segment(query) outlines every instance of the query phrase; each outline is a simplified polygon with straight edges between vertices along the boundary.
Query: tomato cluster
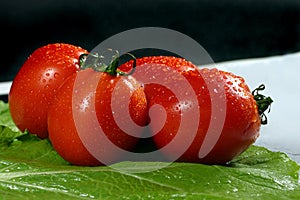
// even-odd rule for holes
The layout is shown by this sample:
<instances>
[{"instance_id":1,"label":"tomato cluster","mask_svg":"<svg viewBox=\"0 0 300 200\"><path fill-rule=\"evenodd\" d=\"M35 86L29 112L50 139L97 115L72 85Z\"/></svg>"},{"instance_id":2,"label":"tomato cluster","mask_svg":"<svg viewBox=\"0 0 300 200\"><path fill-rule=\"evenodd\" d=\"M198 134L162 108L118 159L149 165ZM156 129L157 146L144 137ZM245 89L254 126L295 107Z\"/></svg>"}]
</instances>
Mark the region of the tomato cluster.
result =
<instances>
[{"instance_id":1,"label":"tomato cluster","mask_svg":"<svg viewBox=\"0 0 300 200\"><path fill-rule=\"evenodd\" d=\"M218 164L226 163L241 153L253 143L259 135L261 121L258 106L244 79L233 74L215 69L199 69L190 62L182 58L167 56L152 56L135 59L118 66L110 66L100 71L92 68L80 69L80 60L89 52L77 46L61 43L56 43L40 47L31 54L25 62L14 79L9 95L9 104L12 117L18 128L22 131L28 130L31 134L35 134L41 138L49 138L56 151L65 159L75 165L93 166L107 164L101 160L116 162L122 157L110 146L116 146L125 151L132 151L138 143L144 127L149 126L153 133L152 140L165 157L179 161ZM181 83L180 80L184 80L193 92L180 97L176 96L183 86L178 86L175 92L169 87ZM209 150L204 156L199 155L202 146L217 135ZM143 78L127 74L132 69L144 71ZM165 111L165 115L160 112L151 112L151 107L160 104ZM211 128L213 123L221 123L221 129ZM158 74L165 78L158 80ZM89 145L87 141L92 141L93 145ZM102 155L100 159L94 155ZM215 118L222 118L221 122ZM131 131L124 130L124 126ZM213 97L213 93L218 94Z\"/></svg>"}]
</instances>

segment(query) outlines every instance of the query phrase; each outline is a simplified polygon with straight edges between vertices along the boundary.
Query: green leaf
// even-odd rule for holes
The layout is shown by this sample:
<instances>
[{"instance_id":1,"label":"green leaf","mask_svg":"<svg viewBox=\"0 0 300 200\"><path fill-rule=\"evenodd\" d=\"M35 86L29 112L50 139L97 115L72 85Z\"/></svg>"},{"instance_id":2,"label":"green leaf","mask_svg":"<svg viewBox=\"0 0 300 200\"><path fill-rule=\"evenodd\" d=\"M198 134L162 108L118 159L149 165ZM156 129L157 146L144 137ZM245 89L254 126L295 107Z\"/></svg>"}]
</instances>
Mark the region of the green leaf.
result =
<instances>
[{"instance_id":1,"label":"green leaf","mask_svg":"<svg viewBox=\"0 0 300 200\"><path fill-rule=\"evenodd\" d=\"M252 146L227 166L215 165L207 165L188 163L173 163L160 169L166 163L154 162L120 162L112 166L88 167L72 166L61 158L52 147L48 139L42 140L28 133L16 133L9 138L4 131L0 131L0 179L0 199L31 199L101 199L196 199L293 199L300 199L299 165L282 152L274 152L262 147Z\"/></svg>"},{"instance_id":2,"label":"green leaf","mask_svg":"<svg viewBox=\"0 0 300 200\"><path fill-rule=\"evenodd\" d=\"M1 135L0 140L0 144L4 144L16 138L25 134L25 133L20 132L13 122L9 111L9 107L7 103L5 103L2 101L0 101L0 131Z\"/></svg>"}]
</instances>

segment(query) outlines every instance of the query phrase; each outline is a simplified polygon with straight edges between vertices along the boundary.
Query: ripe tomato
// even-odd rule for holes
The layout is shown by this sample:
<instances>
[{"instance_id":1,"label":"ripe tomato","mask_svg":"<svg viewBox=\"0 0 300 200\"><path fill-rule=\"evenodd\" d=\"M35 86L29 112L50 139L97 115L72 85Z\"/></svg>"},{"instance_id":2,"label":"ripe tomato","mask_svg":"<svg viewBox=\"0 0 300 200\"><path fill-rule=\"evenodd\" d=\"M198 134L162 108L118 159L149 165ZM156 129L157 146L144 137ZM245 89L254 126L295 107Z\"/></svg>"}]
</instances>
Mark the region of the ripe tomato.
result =
<instances>
[{"instance_id":1,"label":"ripe tomato","mask_svg":"<svg viewBox=\"0 0 300 200\"><path fill-rule=\"evenodd\" d=\"M199 127L195 137L192 143L186 151L180 157L177 161L190 162L194 162L210 164L223 164L231 160L249 147L253 143L259 135L260 125L260 118L258 112L256 103L249 89L242 78L234 76L233 74L211 70L206 71L211 75L211 80L215 80L217 76L222 76L225 78L220 81L226 81L225 87L226 103L224 107L220 109L226 110L224 122L221 132L217 139L215 144L211 143L213 146L209 153L202 158L199 157L199 153L206 137L208 137L208 130L214 120L212 116L213 102L210 92L207 85L211 82L204 82L204 80L198 73L192 74L186 74L185 76L193 87L198 97L198 102L189 102L189 106L181 106L185 102L165 102L168 96L156 95L151 95L153 92L158 93L158 92L146 86L145 93L150 96L149 103L151 105L157 103L167 104L167 113L173 117L169 119L162 130L154 136L154 140L158 147L162 148L175 138L178 131L178 122L182 113L192 112L196 109L199 109L200 116L199 123ZM167 152L163 153L170 157L172 153L182 146L178 143L171 149ZM186 135L190 134L190 129L185 129ZM221 117L221 112L220 114L213 117ZM160 93L165 92L162 89ZM212 133L216 135L219 133ZM212 138L215 136L209 136ZM208 145L206 148L210 148ZM215 73L221 74L216 75Z\"/></svg>"},{"instance_id":2,"label":"ripe tomato","mask_svg":"<svg viewBox=\"0 0 300 200\"><path fill-rule=\"evenodd\" d=\"M97 72L91 69L85 69L74 74L66 80L57 93L48 113L48 124L49 138L55 150L66 160L75 165L91 166L112 164L120 158L121 154L116 149L116 145L120 148L128 151L132 150L138 141L138 137L141 129L134 128L130 130L134 136L130 135L119 127L118 121L127 125L132 121L141 126L145 126L147 119L147 101L142 86L135 79L130 76L114 76L104 72ZM126 110L126 106L128 106L130 116L128 117L119 112L121 110ZM124 97L129 94L131 95L127 103Z\"/></svg>"},{"instance_id":3,"label":"ripe tomato","mask_svg":"<svg viewBox=\"0 0 300 200\"><path fill-rule=\"evenodd\" d=\"M195 93L196 97L194 100L187 96L183 95L179 98L175 95L176 91L164 86L168 80L161 81L161 84L155 83L145 83L145 91L149 107L158 104L162 105L166 111L165 124L161 127L160 122L165 118L159 112L151 116L152 123L150 123L152 130L158 130L153 137L155 143L165 156L172 160L176 158L177 161L202 163L211 164L223 164L231 160L253 144L259 134L261 124L257 104L243 78L236 76L233 74L215 69L204 69L198 70L195 66L180 58L159 56L157 57L149 57L137 59L137 68L142 67L148 67L157 68L157 71L164 71L164 73L174 73L171 69L175 69L178 73L184 77ZM190 115L192 116L196 111L200 114L198 119L183 120L183 118ZM177 142L173 142L175 138L179 137L179 129L182 123L184 123L182 134ZM131 68L132 64L129 62L120 67L126 69ZM202 147L207 153L203 156L198 157ZM192 135L195 127L197 127L194 139ZM207 146L201 147L208 144L209 142L211 146ZM217 126L222 127L219 131ZM188 148L183 149L186 144ZM224 118L222 122L222 114ZM214 127L217 123L216 129ZM178 158L175 157L180 154Z\"/></svg>"},{"instance_id":4,"label":"ripe tomato","mask_svg":"<svg viewBox=\"0 0 300 200\"><path fill-rule=\"evenodd\" d=\"M57 89L67 77L76 72L79 68L79 55L88 53L86 50L74 45L61 43L56 43L43 46L35 50L27 59L18 72L13 81L9 96L9 105L12 118L18 128L23 132L26 128L30 133L38 135L41 138L46 138L48 134L47 131L47 112L50 104Z\"/></svg>"}]
</instances>

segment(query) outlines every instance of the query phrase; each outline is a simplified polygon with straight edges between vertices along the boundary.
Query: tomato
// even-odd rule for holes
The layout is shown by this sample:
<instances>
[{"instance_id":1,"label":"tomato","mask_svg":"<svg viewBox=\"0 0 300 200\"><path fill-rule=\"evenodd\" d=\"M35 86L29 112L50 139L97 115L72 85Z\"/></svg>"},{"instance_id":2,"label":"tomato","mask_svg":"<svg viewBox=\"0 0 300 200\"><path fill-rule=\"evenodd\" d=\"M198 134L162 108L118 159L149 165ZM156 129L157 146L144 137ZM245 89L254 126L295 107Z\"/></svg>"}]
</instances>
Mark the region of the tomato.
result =
<instances>
[{"instance_id":1,"label":"tomato","mask_svg":"<svg viewBox=\"0 0 300 200\"><path fill-rule=\"evenodd\" d=\"M76 72L79 68L79 55L88 53L86 52L88 51L80 47L69 44L59 43L54 43L43 46L35 50L27 59L21 67L14 79L11 88L8 101L12 118L17 127L22 131L28 130L30 133L38 135L41 138L46 138L48 134L47 129L47 111L58 88L68 76Z\"/></svg>"},{"instance_id":2,"label":"tomato","mask_svg":"<svg viewBox=\"0 0 300 200\"><path fill-rule=\"evenodd\" d=\"M166 116L158 112L152 114L150 126L153 131L153 140L159 150L170 160L211 164L224 164L240 154L256 141L259 134L261 123L257 104L244 79L231 73L222 71L215 69L199 69L185 60L180 58L160 56L142 58L136 60L137 68L149 67L146 71L155 68L166 76L173 77L178 80L178 74L183 76L194 92L184 96L179 97L174 94L181 88L179 86L174 90L165 86L170 78L166 79L160 83L155 82L151 83L149 82L145 83L145 91L149 108L157 104L163 106ZM133 65L129 62L120 67L126 70ZM199 114L198 118L194 116L196 112ZM186 117L193 116L190 120ZM175 81L172 85L177 85ZM195 98L190 97L195 94ZM161 125L161 121L166 122Z\"/></svg>"},{"instance_id":3,"label":"tomato","mask_svg":"<svg viewBox=\"0 0 300 200\"><path fill-rule=\"evenodd\" d=\"M55 150L66 160L75 165L90 166L107 165L118 161L123 154L115 148L117 147L126 151L131 151L137 143L142 129L131 128L129 135L126 130L123 130L117 122L122 123L126 126L132 123L136 123L140 126L146 125L147 119L147 103L143 88L135 79L130 76L111 75L105 72L97 72L92 69L85 69L74 74L67 79L58 91L49 110L48 117L48 124L49 138ZM126 110L126 105L129 112L128 116L121 111ZM126 96L130 97L128 101L124 100Z\"/></svg>"},{"instance_id":4,"label":"tomato","mask_svg":"<svg viewBox=\"0 0 300 200\"><path fill-rule=\"evenodd\" d=\"M212 109L213 105L210 93L206 84L210 84L210 82L205 83L203 78L197 73L194 75L185 75L194 89L197 95L198 102L189 102L189 106L178 106L184 104L184 102L167 102L164 100L170 98L167 96L155 95L150 95L154 92L157 93L157 91L146 88L147 95L151 96L149 105L157 103L167 104L167 112L172 118L170 117L162 130L154 136L154 140L158 147L158 148L162 148L175 138L178 131L178 122L183 111L188 112L192 112L196 109L199 109L200 116L198 129L196 135L188 149L180 156L177 161L202 163L209 164L223 164L231 160L245 150L252 144L253 144L259 135L260 125L260 120L256 103L247 86L245 85L244 80L228 73L217 71L228 81L225 87L226 103L223 109L226 110L224 123L219 135L209 152L205 157L201 158L199 156L200 149L208 133L209 126L213 123L212 114ZM167 152L163 152L168 156L182 147L180 143L179 143ZM213 76L216 71L208 70L208 73ZM186 128L185 134L190 134L190 130ZM218 114L214 117L221 117L222 114ZM203 87L196 87L198 86L205 86ZM212 134L219 134L216 132ZM213 79L216 77L211 77Z\"/></svg>"}]
</instances>

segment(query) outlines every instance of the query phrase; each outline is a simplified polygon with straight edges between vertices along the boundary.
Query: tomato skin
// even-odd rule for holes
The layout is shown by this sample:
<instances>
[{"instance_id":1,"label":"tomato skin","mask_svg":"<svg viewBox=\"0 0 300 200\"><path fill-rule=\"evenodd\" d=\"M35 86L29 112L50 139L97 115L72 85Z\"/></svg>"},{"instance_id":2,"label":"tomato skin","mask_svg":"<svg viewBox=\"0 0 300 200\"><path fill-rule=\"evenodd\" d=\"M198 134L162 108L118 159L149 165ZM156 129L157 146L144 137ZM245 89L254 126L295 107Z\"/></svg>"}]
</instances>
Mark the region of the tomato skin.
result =
<instances>
[{"instance_id":1,"label":"tomato skin","mask_svg":"<svg viewBox=\"0 0 300 200\"><path fill-rule=\"evenodd\" d=\"M38 135L41 138L45 138L48 136L47 127L47 112L54 95L59 87L67 77L76 72L79 68L79 55L88 53L87 50L80 47L69 44L59 43L54 43L43 46L35 50L27 59L21 67L14 79L9 94L9 105L12 118L18 128L23 132L26 128L30 133Z\"/></svg>"},{"instance_id":2,"label":"tomato skin","mask_svg":"<svg viewBox=\"0 0 300 200\"><path fill-rule=\"evenodd\" d=\"M189 102L189 106L183 106L179 107L178 105L185 105L186 99L177 99L173 92L158 84L145 84L145 91L147 98L149 108L155 104L159 104L163 106L166 112L166 120L164 125L160 130L158 121L164 120L160 114L152 116L150 125L152 130L159 130L157 133L153 132L153 140L156 145L169 160L173 160L178 155L182 155L175 161L211 164L224 164L240 154L256 141L259 134L261 124L256 102L244 79L231 73L214 69L200 69L183 59L179 58L164 56L153 56L151 57L140 58L136 60L137 68L152 65L162 65L156 70L163 70L164 65L167 72L167 67L174 69L186 79L192 87L197 97L194 102ZM223 86L223 97L224 101L225 119L219 138L206 156L201 158L199 156L199 152L209 129L211 121L213 104L212 97L210 92L214 92L210 86L217 87L216 81L220 81L219 84ZM185 151L182 146L182 142L173 143L170 149L162 149L166 146L176 137L182 117L183 108L185 112L192 112L199 110L200 117L198 122L191 120L187 126L185 132L186 138L190 138L191 132L190 128L198 124L199 126L194 139ZM126 71L132 67L132 61L124 64L120 68ZM177 152L182 152L182 148L184 151L182 154Z\"/></svg>"},{"instance_id":3,"label":"tomato skin","mask_svg":"<svg viewBox=\"0 0 300 200\"><path fill-rule=\"evenodd\" d=\"M203 69L199 71L204 72L214 80L216 76L220 76L224 77L223 81L226 82L224 89L226 97L226 112L224 125L219 138L209 153L204 158L199 158L199 152L210 125L212 112L212 105L210 93L206 84L210 84L210 82L205 82L202 76L198 72L196 75L192 75L193 73L183 73L197 94L198 102L193 102L189 104L191 113L194 109L199 109L200 117L198 130L192 143L188 148L177 160L181 162L191 162L209 164L225 164L240 154L252 144L253 144L259 135L260 125L260 118L257 110L257 106L250 91L243 78L234 75L226 72L214 70ZM162 148L175 138L178 130L178 119L182 110L178 111L177 105L183 102L166 102L167 96L155 95L153 93L153 89L145 86L145 91L148 98L150 95L149 106L158 103L167 104L166 111L169 116L165 125L162 130L153 137L155 143L160 150ZM178 143L171 150L163 152L167 157L172 157L172 153L177 151L182 146ZM186 130L186 134L190 134L190 130ZM215 75L215 71L221 74L221 75ZM198 104L201 106L198 108Z\"/></svg>"},{"instance_id":4,"label":"tomato skin","mask_svg":"<svg viewBox=\"0 0 300 200\"><path fill-rule=\"evenodd\" d=\"M108 143L103 142L98 135L100 125L106 137L115 145L123 149L128 151L132 150L138 141L138 137L134 137L129 135L119 128L115 121L112 106L112 97L119 101L124 95L123 90L129 90L131 95L129 105L129 111L133 121L141 126L145 125L147 121L147 102L142 86L128 77L112 76L106 73L96 72L91 69L86 69L75 73L66 80L57 93L48 113L48 122L49 138L55 150L66 160L72 164L83 166L91 166L106 165L109 163L104 163L93 156L86 147L82 139L82 135L92 141L97 151L105 152L105 156L104 160L108 160L112 163L116 162L122 156L109 149ZM112 96L117 83L120 83L121 91ZM97 86L93 86L96 80Z\"/></svg>"}]
</instances>

